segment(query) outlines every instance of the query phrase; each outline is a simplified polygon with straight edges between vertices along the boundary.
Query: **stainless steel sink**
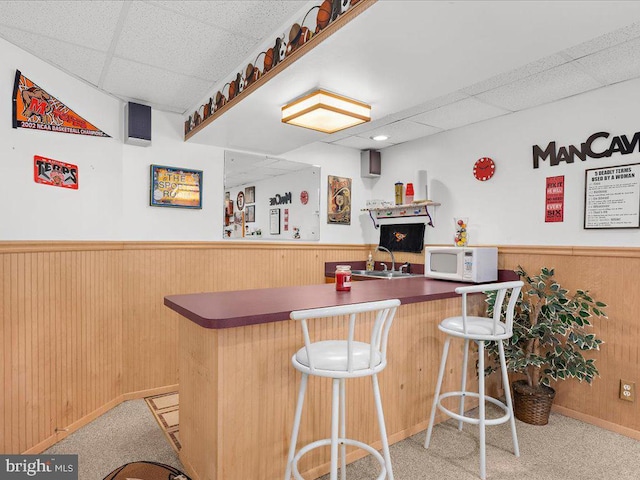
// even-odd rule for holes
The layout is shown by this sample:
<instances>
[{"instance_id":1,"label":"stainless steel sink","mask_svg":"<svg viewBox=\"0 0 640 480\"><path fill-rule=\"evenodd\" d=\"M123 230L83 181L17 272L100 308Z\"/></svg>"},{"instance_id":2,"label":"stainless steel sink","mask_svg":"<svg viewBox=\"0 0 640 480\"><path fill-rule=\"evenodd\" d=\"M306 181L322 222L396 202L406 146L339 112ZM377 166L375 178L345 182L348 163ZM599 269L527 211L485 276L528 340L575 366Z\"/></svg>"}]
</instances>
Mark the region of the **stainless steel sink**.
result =
<instances>
[{"instance_id":1,"label":"stainless steel sink","mask_svg":"<svg viewBox=\"0 0 640 480\"><path fill-rule=\"evenodd\" d=\"M407 278L423 276L420 274L414 274L402 272L394 271L383 271L377 270L373 271L359 270L353 270L352 273L353 276L374 278L389 279Z\"/></svg>"}]
</instances>

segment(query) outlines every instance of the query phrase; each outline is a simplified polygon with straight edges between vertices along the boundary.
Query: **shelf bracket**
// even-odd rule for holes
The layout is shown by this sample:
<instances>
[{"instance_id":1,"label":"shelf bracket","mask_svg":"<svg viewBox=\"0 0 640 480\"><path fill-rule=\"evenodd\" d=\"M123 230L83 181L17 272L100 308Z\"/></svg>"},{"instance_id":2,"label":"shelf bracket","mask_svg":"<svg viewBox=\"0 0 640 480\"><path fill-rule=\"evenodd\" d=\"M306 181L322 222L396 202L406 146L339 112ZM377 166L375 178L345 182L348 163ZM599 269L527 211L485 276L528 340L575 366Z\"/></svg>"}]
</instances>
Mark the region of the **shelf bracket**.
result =
<instances>
[{"instance_id":1,"label":"shelf bracket","mask_svg":"<svg viewBox=\"0 0 640 480\"><path fill-rule=\"evenodd\" d=\"M369 210L369 214L375 228L375 229L379 229L379 225L377 221L376 222L376 218L373 214L373 211L371 210Z\"/></svg>"}]
</instances>

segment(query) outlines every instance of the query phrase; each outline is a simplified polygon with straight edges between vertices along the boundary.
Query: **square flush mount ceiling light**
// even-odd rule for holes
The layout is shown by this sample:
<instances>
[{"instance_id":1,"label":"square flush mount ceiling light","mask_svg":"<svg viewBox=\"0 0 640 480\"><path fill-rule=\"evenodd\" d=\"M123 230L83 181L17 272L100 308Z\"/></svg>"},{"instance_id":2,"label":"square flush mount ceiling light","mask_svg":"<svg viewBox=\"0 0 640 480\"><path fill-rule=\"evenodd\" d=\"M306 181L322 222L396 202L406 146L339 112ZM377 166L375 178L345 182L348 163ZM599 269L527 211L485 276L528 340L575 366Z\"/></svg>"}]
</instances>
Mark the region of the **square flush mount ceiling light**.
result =
<instances>
[{"instance_id":1,"label":"square flush mount ceiling light","mask_svg":"<svg viewBox=\"0 0 640 480\"><path fill-rule=\"evenodd\" d=\"M322 90L317 90L282 107L282 122L327 133L332 133L370 121L370 115L371 107L363 103Z\"/></svg>"}]
</instances>

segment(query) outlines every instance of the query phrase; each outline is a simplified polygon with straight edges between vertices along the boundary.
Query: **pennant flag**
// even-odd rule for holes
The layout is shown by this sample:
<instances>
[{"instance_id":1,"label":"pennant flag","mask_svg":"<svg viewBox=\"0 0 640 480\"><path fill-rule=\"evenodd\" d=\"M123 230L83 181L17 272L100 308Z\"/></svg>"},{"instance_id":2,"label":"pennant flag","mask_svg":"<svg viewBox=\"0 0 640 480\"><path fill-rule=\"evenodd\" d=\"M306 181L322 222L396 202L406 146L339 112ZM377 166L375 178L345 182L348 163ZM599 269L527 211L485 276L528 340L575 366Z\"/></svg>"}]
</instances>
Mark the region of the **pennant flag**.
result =
<instances>
[{"instance_id":1,"label":"pennant flag","mask_svg":"<svg viewBox=\"0 0 640 480\"><path fill-rule=\"evenodd\" d=\"M84 119L57 99L35 84L16 70L13 97L13 128L22 128L103 137L111 137Z\"/></svg>"}]
</instances>

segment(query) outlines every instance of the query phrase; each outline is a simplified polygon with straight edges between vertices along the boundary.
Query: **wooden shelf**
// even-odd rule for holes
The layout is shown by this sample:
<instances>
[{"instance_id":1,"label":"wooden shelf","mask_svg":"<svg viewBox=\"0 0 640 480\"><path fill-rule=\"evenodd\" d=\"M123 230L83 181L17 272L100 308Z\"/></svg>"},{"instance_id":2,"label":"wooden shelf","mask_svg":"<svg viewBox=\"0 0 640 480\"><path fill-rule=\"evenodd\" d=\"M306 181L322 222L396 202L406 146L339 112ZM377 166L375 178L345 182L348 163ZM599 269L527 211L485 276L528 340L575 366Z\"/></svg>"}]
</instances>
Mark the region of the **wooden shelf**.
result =
<instances>
[{"instance_id":1,"label":"wooden shelf","mask_svg":"<svg viewBox=\"0 0 640 480\"><path fill-rule=\"evenodd\" d=\"M375 219L380 220L390 218L404 218L425 216L429 218L427 224L433 227L434 225L430 214L428 210L428 206L440 206L441 204L436 202L428 201L427 202L418 204L411 204L395 205L383 207L374 207L361 209L361 211L368 211L375 227L378 228L379 226Z\"/></svg>"}]
</instances>

